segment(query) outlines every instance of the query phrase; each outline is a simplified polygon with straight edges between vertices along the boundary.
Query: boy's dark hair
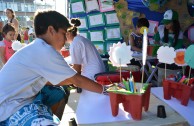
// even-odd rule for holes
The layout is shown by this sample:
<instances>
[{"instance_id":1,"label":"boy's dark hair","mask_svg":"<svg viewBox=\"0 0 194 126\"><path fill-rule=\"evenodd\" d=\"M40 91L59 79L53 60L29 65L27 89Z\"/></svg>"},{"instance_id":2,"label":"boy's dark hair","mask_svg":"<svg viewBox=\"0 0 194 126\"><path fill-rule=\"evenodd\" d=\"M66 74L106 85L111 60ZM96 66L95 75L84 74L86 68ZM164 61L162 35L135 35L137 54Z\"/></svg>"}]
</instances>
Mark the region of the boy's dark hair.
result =
<instances>
[{"instance_id":1,"label":"boy's dark hair","mask_svg":"<svg viewBox=\"0 0 194 126\"><path fill-rule=\"evenodd\" d=\"M142 18L138 19L137 23L137 27L140 28L144 26L148 28L149 28L149 21L145 18Z\"/></svg>"},{"instance_id":2,"label":"boy's dark hair","mask_svg":"<svg viewBox=\"0 0 194 126\"><path fill-rule=\"evenodd\" d=\"M49 26L53 26L56 31L58 31L60 28L66 30L70 27L71 27L71 25L66 17L56 11L39 11L35 13L34 20L34 24L35 32L36 36L45 34Z\"/></svg>"},{"instance_id":3,"label":"boy's dark hair","mask_svg":"<svg viewBox=\"0 0 194 126\"><path fill-rule=\"evenodd\" d=\"M14 31L15 33L15 27L11 26L13 25L6 24L3 28L2 31L3 35L5 35L10 31Z\"/></svg>"},{"instance_id":4,"label":"boy's dark hair","mask_svg":"<svg viewBox=\"0 0 194 126\"><path fill-rule=\"evenodd\" d=\"M71 32L73 35L74 36L78 35L77 34L77 26L78 28L81 24L80 20L76 18L72 18L71 21L71 22L73 25L73 27L69 29L68 28L68 32Z\"/></svg>"}]
</instances>

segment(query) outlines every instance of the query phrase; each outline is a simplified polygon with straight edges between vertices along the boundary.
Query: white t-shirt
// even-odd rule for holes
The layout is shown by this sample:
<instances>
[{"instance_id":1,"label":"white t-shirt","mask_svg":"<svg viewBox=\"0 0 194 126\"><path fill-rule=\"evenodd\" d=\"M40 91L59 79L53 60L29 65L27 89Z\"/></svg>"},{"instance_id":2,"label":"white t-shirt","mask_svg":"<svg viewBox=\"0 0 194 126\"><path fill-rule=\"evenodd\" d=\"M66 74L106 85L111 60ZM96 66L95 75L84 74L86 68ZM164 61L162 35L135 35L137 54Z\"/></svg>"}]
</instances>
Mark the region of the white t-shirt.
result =
<instances>
[{"instance_id":1,"label":"white t-shirt","mask_svg":"<svg viewBox=\"0 0 194 126\"><path fill-rule=\"evenodd\" d=\"M163 43L162 40L164 37L164 32L165 26L164 25L160 25L159 27L158 25L158 31L161 39L160 43L162 44ZM178 39L183 39L183 32L181 30L179 33ZM169 37L174 38L174 34L170 34Z\"/></svg>"},{"instance_id":2,"label":"white t-shirt","mask_svg":"<svg viewBox=\"0 0 194 126\"><path fill-rule=\"evenodd\" d=\"M77 37L74 37L73 41L70 45L70 49L71 63L74 64L78 64L82 65L82 71L81 73L82 75L91 79L94 80L94 75L98 73L103 72L105 71L105 67L103 62L97 50L91 41L79 35L75 36Z\"/></svg>"},{"instance_id":3,"label":"white t-shirt","mask_svg":"<svg viewBox=\"0 0 194 126\"><path fill-rule=\"evenodd\" d=\"M37 94L43 87L47 81L48 81L55 85L66 79L75 75L76 74L75 70L71 69L62 56L51 46L41 39L37 38L35 41L20 50L13 55L0 71L0 122L6 119L12 114L28 103L32 102Z\"/></svg>"}]
</instances>

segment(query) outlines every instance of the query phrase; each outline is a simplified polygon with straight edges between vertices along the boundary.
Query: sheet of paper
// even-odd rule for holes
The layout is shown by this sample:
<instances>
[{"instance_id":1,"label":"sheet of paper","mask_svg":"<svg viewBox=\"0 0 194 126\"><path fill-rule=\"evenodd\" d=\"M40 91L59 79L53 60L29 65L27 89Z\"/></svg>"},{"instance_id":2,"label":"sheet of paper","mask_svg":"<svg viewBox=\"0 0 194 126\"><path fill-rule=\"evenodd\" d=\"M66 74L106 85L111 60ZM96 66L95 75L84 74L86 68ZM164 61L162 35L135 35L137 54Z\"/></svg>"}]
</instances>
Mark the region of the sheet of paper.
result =
<instances>
[{"instance_id":1,"label":"sheet of paper","mask_svg":"<svg viewBox=\"0 0 194 126\"><path fill-rule=\"evenodd\" d=\"M71 56L69 56L63 59L68 63L66 64L71 64L72 63L71 60Z\"/></svg>"},{"instance_id":2,"label":"sheet of paper","mask_svg":"<svg viewBox=\"0 0 194 126\"><path fill-rule=\"evenodd\" d=\"M109 96L107 96L95 93L89 91L83 90L83 91L80 96L79 102L77 108L76 115L76 119L78 124L91 124L96 123L113 122L120 121L131 120L132 119L129 113L125 112L121 106L119 106L119 111L117 116L115 117L112 116L112 112L111 109Z\"/></svg>"},{"instance_id":3,"label":"sheet of paper","mask_svg":"<svg viewBox=\"0 0 194 126\"><path fill-rule=\"evenodd\" d=\"M116 38L121 38L120 28L115 28L111 29L107 29L107 39Z\"/></svg>"},{"instance_id":4,"label":"sheet of paper","mask_svg":"<svg viewBox=\"0 0 194 126\"><path fill-rule=\"evenodd\" d=\"M99 0L100 10L102 12L104 12L114 10L113 0Z\"/></svg>"},{"instance_id":5,"label":"sheet of paper","mask_svg":"<svg viewBox=\"0 0 194 126\"><path fill-rule=\"evenodd\" d=\"M107 25L108 24L112 24L119 23L119 21L116 13L112 13L110 14L106 14Z\"/></svg>"},{"instance_id":6,"label":"sheet of paper","mask_svg":"<svg viewBox=\"0 0 194 126\"><path fill-rule=\"evenodd\" d=\"M156 88L151 88L151 91L153 95L154 95L166 103L177 112L186 119L191 126L194 126L194 121L193 117L194 113L194 101L192 101L190 100L188 104L188 106L185 106L181 105L180 101L179 101L175 98L171 98L171 100L165 100L163 97L163 89L162 87L158 87Z\"/></svg>"},{"instance_id":7,"label":"sheet of paper","mask_svg":"<svg viewBox=\"0 0 194 126\"><path fill-rule=\"evenodd\" d=\"M90 32L91 41L104 41L103 36L103 32L101 31L97 31L95 32Z\"/></svg>"},{"instance_id":8,"label":"sheet of paper","mask_svg":"<svg viewBox=\"0 0 194 126\"><path fill-rule=\"evenodd\" d=\"M105 23L103 21L102 14L97 14L99 15L95 15L89 16L90 25L92 26L100 24L101 24Z\"/></svg>"},{"instance_id":9,"label":"sheet of paper","mask_svg":"<svg viewBox=\"0 0 194 126\"><path fill-rule=\"evenodd\" d=\"M79 1L81 2L76 2L71 4L72 8L72 13L74 13L83 12L84 10L83 2Z\"/></svg>"},{"instance_id":10,"label":"sheet of paper","mask_svg":"<svg viewBox=\"0 0 194 126\"><path fill-rule=\"evenodd\" d=\"M94 10L99 11L99 6L97 0L85 0L86 6L86 10L87 12L96 11ZM92 6L91 7L91 5L92 5Z\"/></svg>"}]
</instances>

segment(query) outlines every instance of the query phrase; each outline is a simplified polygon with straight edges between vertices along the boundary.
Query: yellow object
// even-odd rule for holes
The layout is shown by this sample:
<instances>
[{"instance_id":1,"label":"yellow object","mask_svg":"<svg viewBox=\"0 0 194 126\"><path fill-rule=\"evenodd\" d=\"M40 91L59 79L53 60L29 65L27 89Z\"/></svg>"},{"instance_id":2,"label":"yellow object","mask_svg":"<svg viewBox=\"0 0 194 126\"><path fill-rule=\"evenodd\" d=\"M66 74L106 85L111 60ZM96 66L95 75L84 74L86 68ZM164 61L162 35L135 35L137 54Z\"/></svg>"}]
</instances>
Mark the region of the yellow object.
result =
<instances>
[{"instance_id":1,"label":"yellow object","mask_svg":"<svg viewBox=\"0 0 194 126\"><path fill-rule=\"evenodd\" d=\"M146 27L141 27L140 29L140 33L143 34L144 32L144 30L145 28L148 34L148 28Z\"/></svg>"}]
</instances>

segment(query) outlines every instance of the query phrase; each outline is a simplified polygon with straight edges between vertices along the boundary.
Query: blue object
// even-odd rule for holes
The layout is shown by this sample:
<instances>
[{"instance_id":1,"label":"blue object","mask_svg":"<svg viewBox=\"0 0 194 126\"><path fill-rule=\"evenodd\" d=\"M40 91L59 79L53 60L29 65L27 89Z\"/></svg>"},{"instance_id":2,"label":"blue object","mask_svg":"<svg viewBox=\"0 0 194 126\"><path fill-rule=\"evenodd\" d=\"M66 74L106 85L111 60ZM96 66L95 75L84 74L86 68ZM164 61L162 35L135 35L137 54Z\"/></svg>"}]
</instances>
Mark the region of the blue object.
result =
<instances>
[{"instance_id":1,"label":"blue object","mask_svg":"<svg viewBox=\"0 0 194 126\"><path fill-rule=\"evenodd\" d=\"M134 92L134 85L132 79L130 77L129 82L130 90L133 94Z\"/></svg>"}]
</instances>

